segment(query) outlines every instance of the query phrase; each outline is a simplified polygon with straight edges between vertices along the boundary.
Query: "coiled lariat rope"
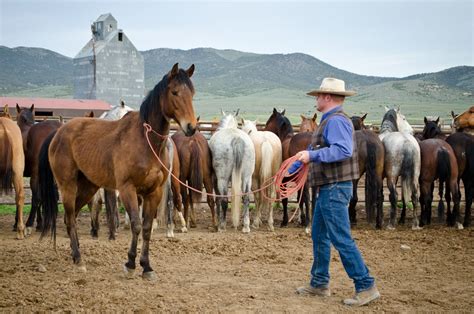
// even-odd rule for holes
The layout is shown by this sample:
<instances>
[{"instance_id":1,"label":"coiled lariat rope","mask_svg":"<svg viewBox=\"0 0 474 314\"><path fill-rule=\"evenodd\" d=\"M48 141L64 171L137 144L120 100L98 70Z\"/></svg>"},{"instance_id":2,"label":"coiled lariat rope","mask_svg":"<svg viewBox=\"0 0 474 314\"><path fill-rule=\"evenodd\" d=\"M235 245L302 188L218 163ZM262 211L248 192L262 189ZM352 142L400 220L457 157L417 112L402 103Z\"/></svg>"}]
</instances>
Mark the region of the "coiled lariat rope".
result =
<instances>
[{"instance_id":1,"label":"coiled lariat rope","mask_svg":"<svg viewBox=\"0 0 474 314\"><path fill-rule=\"evenodd\" d=\"M274 202L276 201L280 201L293 195L303 188L307 178L309 170L309 166L307 164L303 164L297 171L290 175L288 170L294 162L299 159L296 155L285 160L276 174L264 182L262 187L256 190L253 190L247 193L241 193L234 196L244 196L263 191L263 195L266 199ZM145 137L152 152L161 165L168 173L170 175L182 185L190 189L191 190L206 196L210 196L224 198L228 198L234 195L222 195L204 192L201 190L196 189L183 182L171 172L171 171L162 161L155 151L149 138L149 133L152 132L164 140L168 139L169 135L163 135L153 130L149 124L145 122L143 125L145 129ZM279 197L275 198L270 197L266 193L267 188L273 184ZM289 221L290 223L299 209L298 206ZM298 203L300 203L303 193L301 193Z\"/></svg>"}]
</instances>

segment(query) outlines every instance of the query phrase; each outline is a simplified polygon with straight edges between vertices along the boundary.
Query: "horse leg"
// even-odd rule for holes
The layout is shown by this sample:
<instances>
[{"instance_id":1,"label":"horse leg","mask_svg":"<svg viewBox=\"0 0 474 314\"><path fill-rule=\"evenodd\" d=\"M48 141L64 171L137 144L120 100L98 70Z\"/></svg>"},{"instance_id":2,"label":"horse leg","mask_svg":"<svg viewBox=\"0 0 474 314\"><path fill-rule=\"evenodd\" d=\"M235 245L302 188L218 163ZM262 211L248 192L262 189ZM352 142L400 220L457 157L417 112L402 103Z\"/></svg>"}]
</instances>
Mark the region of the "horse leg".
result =
<instances>
[{"instance_id":1,"label":"horse leg","mask_svg":"<svg viewBox=\"0 0 474 314\"><path fill-rule=\"evenodd\" d=\"M12 171L14 172L13 177L13 184L15 192L16 213L18 213L17 234L17 239L24 239L25 233L25 228L23 220L23 212L25 195L23 183L23 172L17 174L17 171Z\"/></svg>"},{"instance_id":2,"label":"horse leg","mask_svg":"<svg viewBox=\"0 0 474 314\"><path fill-rule=\"evenodd\" d=\"M215 229L217 226L216 214L215 209L215 201L213 196L209 195L207 195L206 198L208 206L210 207L212 219L212 225ZM204 182L204 186L207 194L212 194L213 193L213 189L212 178L208 176L205 176L203 182Z\"/></svg>"},{"instance_id":3,"label":"horse leg","mask_svg":"<svg viewBox=\"0 0 474 314\"><path fill-rule=\"evenodd\" d=\"M174 208L171 184L168 183L169 181L165 184L164 188L168 191L166 193L165 204L165 208L167 215L166 221L167 227L167 229L166 233L168 238L170 238L174 237L174 216L173 212ZM184 219L181 214L180 219Z\"/></svg>"},{"instance_id":4,"label":"horse leg","mask_svg":"<svg viewBox=\"0 0 474 314\"><path fill-rule=\"evenodd\" d=\"M181 232L185 234L188 230L186 221L184 217L182 207L182 203L181 190L179 181L174 179L175 178L170 178L171 182L172 202L178 214L181 224ZM187 189L186 187L185 190Z\"/></svg>"},{"instance_id":5,"label":"horse leg","mask_svg":"<svg viewBox=\"0 0 474 314\"><path fill-rule=\"evenodd\" d=\"M36 216L37 212L38 214L38 219L37 230L41 230L42 228L40 220L39 210L40 204L39 192L37 178L34 178L32 174L32 176L30 179L30 187L32 192L31 205L31 210L26 223L26 235L29 236L32 232L32 227L33 227Z\"/></svg>"},{"instance_id":6,"label":"horse leg","mask_svg":"<svg viewBox=\"0 0 474 314\"><path fill-rule=\"evenodd\" d=\"M465 189L465 213L463 226L467 228L471 225L471 208L473 200L474 194L474 178L466 178L466 180L463 180L464 185Z\"/></svg>"},{"instance_id":7,"label":"horse leg","mask_svg":"<svg viewBox=\"0 0 474 314\"><path fill-rule=\"evenodd\" d=\"M390 193L389 197L391 205L390 218L389 224L386 229L394 230L396 226L397 205L396 203L397 201L397 193L395 183L392 179L387 178L387 185Z\"/></svg>"},{"instance_id":8,"label":"horse leg","mask_svg":"<svg viewBox=\"0 0 474 314\"><path fill-rule=\"evenodd\" d=\"M377 191L378 189L376 204L377 210L376 225L376 229L382 229L383 223L383 216L384 218L383 207L384 198L383 189L383 180L382 178L378 178Z\"/></svg>"},{"instance_id":9,"label":"horse leg","mask_svg":"<svg viewBox=\"0 0 474 314\"><path fill-rule=\"evenodd\" d=\"M225 231L226 227L226 215L228 207L228 200L227 196L225 197L221 197L217 207L217 213L219 217L219 222L218 231L223 232L221 231ZM217 189L216 189L219 195L227 195L228 191L228 186L227 188L228 180L224 180L220 179L222 180L218 180L217 185ZM220 207L219 205L220 202Z\"/></svg>"},{"instance_id":10,"label":"horse leg","mask_svg":"<svg viewBox=\"0 0 474 314\"><path fill-rule=\"evenodd\" d=\"M98 237L98 233L100 225L99 220L99 215L101 210L102 204L102 199L100 191L98 191L93 197L90 202L91 203L90 207L91 223L91 228L90 233L92 237L92 238L97 239Z\"/></svg>"},{"instance_id":11,"label":"horse leg","mask_svg":"<svg viewBox=\"0 0 474 314\"><path fill-rule=\"evenodd\" d=\"M136 267L135 260L137 253L137 247L138 237L141 231L142 227L141 219L140 219L138 207L138 200L135 187L131 185L127 185L120 188L119 189L121 200L124 205L127 212L130 218L131 224L132 239L129 251L128 252L128 260L124 268L125 273L129 276L132 276Z\"/></svg>"},{"instance_id":12,"label":"horse leg","mask_svg":"<svg viewBox=\"0 0 474 314\"><path fill-rule=\"evenodd\" d=\"M357 180L353 180L353 192L352 196L350 200L349 207L349 215L351 226L355 226L357 224L356 211L356 205L358 201L357 187L359 179L355 179Z\"/></svg>"},{"instance_id":13,"label":"horse leg","mask_svg":"<svg viewBox=\"0 0 474 314\"><path fill-rule=\"evenodd\" d=\"M422 181L420 187L420 199L421 215L420 226L427 225L429 224L429 211L431 211L431 203L429 199L430 198L431 188L431 183L427 181Z\"/></svg>"},{"instance_id":14,"label":"horse leg","mask_svg":"<svg viewBox=\"0 0 474 314\"><path fill-rule=\"evenodd\" d=\"M444 214L445 208L444 210L443 194L444 186L443 181L440 180L439 183L438 192L439 196L438 211L437 209L438 215L438 222L441 223L443 222L444 218ZM446 191L445 196L446 194L446 199L448 198L449 190L449 184L447 181L446 186Z\"/></svg>"},{"instance_id":15,"label":"horse leg","mask_svg":"<svg viewBox=\"0 0 474 314\"><path fill-rule=\"evenodd\" d=\"M115 190L112 190L104 189L104 200L106 211L106 215L108 224L109 232L109 240L115 240L116 230L116 218L118 209L117 206L117 200L115 192Z\"/></svg>"},{"instance_id":16,"label":"horse leg","mask_svg":"<svg viewBox=\"0 0 474 314\"><path fill-rule=\"evenodd\" d=\"M413 208L412 212L413 214L412 230L417 230L421 229L419 225L419 221L417 212L418 202L418 193L417 195L418 187L418 182L410 182L411 186L410 191L411 200ZM429 202L428 206L429 206L428 210L431 212L432 197L432 193L429 193ZM415 180L418 181L418 179Z\"/></svg>"},{"instance_id":17,"label":"horse leg","mask_svg":"<svg viewBox=\"0 0 474 314\"><path fill-rule=\"evenodd\" d=\"M143 232L142 237L143 241L142 246L140 260L140 264L143 269L142 278L148 280L156 280L157 277L150 265L149 256L149 245L151 236L151 232L153 220L157 213L157 207L162 197L162 193L159 188L152 193L144 197L143 208Z\"/></svg>"},{"instance_id":18,"label":"horse leg","mask_svg":"<svg viewBox=\"0 0 474 314\"><path fill-rule=\"evenodd\" d=\"M256 192L258 193L254 193L255 209L255 216L254 221L252 225L253 228L257 229L259 228L261 223L262 223L261 218L262 212L261 214L264 199L263 198L263 192ZM253 180L253 186L257 187L261 186L257 180Z\"/></svg>"},{"instance_id":19,"label":"horse leg","mask_svg":"<svg viewBox=\"0 0 474 314\"><path fill-rule=\"evenodd\" d=\"M246 194L242 197L243 199L243 227L242 232L245 233L249 233L250 231L250 219L249 208L250 198L248 194L246 193L249 193L251 189L251 180L250 178L246 183L244 178L243 182L243 186L242 191ZM261 193L256 193L259 194Z\"/></svg>"}]
</instances>

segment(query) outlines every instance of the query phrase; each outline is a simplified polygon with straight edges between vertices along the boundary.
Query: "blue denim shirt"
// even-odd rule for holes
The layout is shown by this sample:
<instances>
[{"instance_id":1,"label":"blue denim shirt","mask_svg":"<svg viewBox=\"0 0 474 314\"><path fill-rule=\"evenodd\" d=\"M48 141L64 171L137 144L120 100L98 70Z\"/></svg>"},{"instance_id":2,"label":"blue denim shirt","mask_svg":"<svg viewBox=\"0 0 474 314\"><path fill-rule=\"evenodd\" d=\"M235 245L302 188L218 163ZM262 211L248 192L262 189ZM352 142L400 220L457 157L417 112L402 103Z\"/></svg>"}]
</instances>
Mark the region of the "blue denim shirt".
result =
<instances>
[{"instance_id":1,"label":"blue denim shirt","mask_svg":"<svg viewBox=\"0 0 474 314\"><path fill-rule=\"evenodd\" d=\"M327 163L338 162L349 158L352 156L353 148L353 129L350 121L339 115L334 115L327 123L323 134L323 138L327 145L328 146L317 150L309 150L310 162ZM341 105L323 114L320 124L331 114L341 109Z\"/></svg>"},{"instance_id":2,"label":"blue denim shirt","mask_svg":"<svg viewBox=\"0 0 474 314\"><path fill-rule=\"evenodd\" d=\"M345 118L339 115L334 115L327 123L323 135L323 139L328 146L317 150L309 150L309 157L311 162L326 163L330 163L344 160L352 156L353 148L353 129L351 123ZM292 174L302 166L302 162L296 160L287 171ZM322 123L328 116L336 111L341 109L341 105L327 112L322 117L320 123Z\"/></svg>"}]
</instances>

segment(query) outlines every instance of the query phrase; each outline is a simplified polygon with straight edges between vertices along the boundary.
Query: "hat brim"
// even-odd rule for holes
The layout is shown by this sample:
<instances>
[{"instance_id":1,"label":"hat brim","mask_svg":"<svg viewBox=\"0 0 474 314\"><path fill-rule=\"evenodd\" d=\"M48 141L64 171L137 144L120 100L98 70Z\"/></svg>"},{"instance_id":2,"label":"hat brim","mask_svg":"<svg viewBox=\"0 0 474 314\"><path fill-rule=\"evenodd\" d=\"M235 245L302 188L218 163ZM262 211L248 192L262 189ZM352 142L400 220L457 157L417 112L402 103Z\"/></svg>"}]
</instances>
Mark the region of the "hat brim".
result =
<instances>
[{"instance_id":1,"label":"hat brim","mask_svg":"<svg viewBox=\"0 0 474 314\"><path fill-rule=\"evenodd\" d=\"M355 91L349 91L351 90L345 91L338 91L320 90L314 90L307 93L307 95L313 96L317 96L320 94L331 94L343 96L353 96L357 94Z\"/></svg>"}]
</instances>

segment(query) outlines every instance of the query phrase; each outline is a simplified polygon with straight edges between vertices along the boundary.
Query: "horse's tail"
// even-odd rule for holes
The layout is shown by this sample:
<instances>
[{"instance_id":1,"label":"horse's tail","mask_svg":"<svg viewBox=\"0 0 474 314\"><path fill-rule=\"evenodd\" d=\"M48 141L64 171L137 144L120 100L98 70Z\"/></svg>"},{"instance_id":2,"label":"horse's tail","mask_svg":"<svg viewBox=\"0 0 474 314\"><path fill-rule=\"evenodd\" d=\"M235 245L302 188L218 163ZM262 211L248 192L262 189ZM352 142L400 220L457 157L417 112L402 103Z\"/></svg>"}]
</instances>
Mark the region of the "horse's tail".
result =
<instances>
[{"instance_id":1,"label":"horse's tail","mask_svg":"<svg viewBox=\"0 0 474 314\"><path fill-rule=\"evenodd\" d=\"M13 160L13 148L5 128L3 125L3 137L4 141L3 142L2 153L3 153L1 157L4 162L0 165L0 192L7 194L12 191L13 172L13 168L12 164Z\"/></svg>"},{"instance_id":2,"label":"horse's tail","mask_svg":"<svg viewBox=\"0 0 474 314\"><path fill-rule=\"evenodd\" d=\"M233 225L236 229L239 225L241 205L242 178L242 167L243 159L245 151L245 145L244 141L240 138L234 138L231 143L233 151L233 163L232 182L232 189L231 187L232 195L232 206L231 208Z\"/></svg>"},{"instance_id":3,"label":"horse's tail","mask_svg":"<svg viewBox=\"0 0 474 314\"><path fill-rule=\"evenodd\" d=\"M377 148L375 144L368 142L367 145L366 173L366 193L367 193L366 197L368 198L367 202L369 206L366 210L369 211L369 218L372 219L376 213L373 210L375 209L374 205L377 201L378 195L380 188L379 183L376 176L376 162L377 164L376 150Z\"/></svg>"},{"instance_id":4,"label":"horse's tail","mask_svg":"<svg viewBox=\"0 0 474 314\"><path fill-rule=\"evenodd\" d=\"M272 145L267 141L263 141L261 148L261 154L260 175L260 179L262 185L268 184L268 180L271 178L272 174L273 155L273 150ZM272 183L264 190L267 197L271 197L272 189Z\"/></svg>"},{"instance_id":5,"label":"horse's tail","mask_svg":"<svg viewBox=\"0 0 474 314\"><path fill-rule=\"evenodd\" d=\"M202 190L203 183L203 179L201 165L201 156L199 146L197 141L193 140L191 150L191 159L192 157L190 176L190 183L189 181L191 187L200 191ZM196 192L192 190L191 195L194 204L200 201L202 197L201 193Z\"/></svg>"},{"instance_id":6,"label":"horse's tail","mask_svg":"<svg viewBox=\"0 0 474 314\"><path fill-rule=\"evenodd\" d=\"M474 178L474 141L472 141L469 143L471 144L466 146L466 170L467 168L469 172L468 175L472 178Z\"/></svg>"},{"instance_id":7,"label":"horse's tail","mask_svg":"<svg viewBox=\"0 0 474 314\"><path fill-rule=\"evenodd\" d=\"M51 169L48 153L51 142L56 132L55 131L47 137L40 150L39 161L39 186L44 219L41 237L42 238L50 233L55 242L56 239L56 221L58 210L58 201L59 197L57 187L54 180L54 176Z\"/></svg>"},{"instance_id":8,"label":"horse's tail","mask_svg":"<svg viewBox=\"0 0 474 314\"><path fill-rule=\"evenodd\" d=\"M451 171L450 157L448 151L444 149L442 149L438 151L437 158L437 172L440 182L440 186L445 183L450 179Z\"/></svg>"},{"instance_id":9,"label":"horse's tail","mask_svg":"<svg viewBox=\"0 0 474 314\"><path fill-rule=\"evenodd\" d=\"M406 145L402 152L402 162L400 174L401 176L402 192L402 196L405 202L411 199L412 193L416 191L415 176L415 159L416 151L414 147L410 145Z\"/></svg>"}]
</instances>

